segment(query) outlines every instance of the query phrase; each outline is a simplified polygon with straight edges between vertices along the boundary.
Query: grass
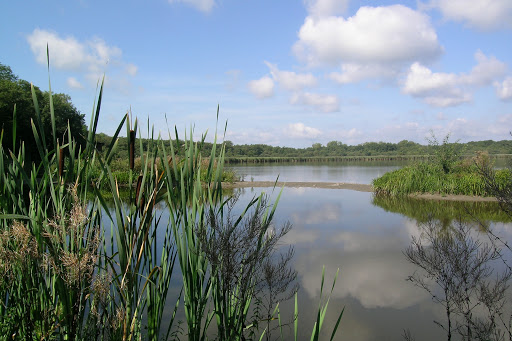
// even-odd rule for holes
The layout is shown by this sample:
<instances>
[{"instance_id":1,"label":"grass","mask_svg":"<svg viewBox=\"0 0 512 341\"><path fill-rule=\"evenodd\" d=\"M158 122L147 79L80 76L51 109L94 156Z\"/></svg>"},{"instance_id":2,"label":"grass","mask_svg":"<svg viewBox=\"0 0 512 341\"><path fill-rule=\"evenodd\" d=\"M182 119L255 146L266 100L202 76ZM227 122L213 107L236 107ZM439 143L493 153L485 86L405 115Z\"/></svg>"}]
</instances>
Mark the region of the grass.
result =
<instances>
[{"instance_id":1,"label":"grass","mask_svg":"<svg viewBox=\"0 0 512 341\"><path fill-rule=\"evenodd\" d=\"M482 167L489 167L488 161L481 160L486 156L475 156L477 157L456 162L449 172L446 172L440 164L432 162L421 162L384 174L382 177L374 179L372 183L374 190L377 195L406 195L416 193L427 193L449 195L494 196L488 189L485 178L482 174ZM494 176L499 186L505 186L512 178L512 173L507 169L494 171Z\"/></svg>"},{"instance_id":2,"label":"grass","mask_svg":"<svg viewBox=\"0 0 512 341\"><path fill-rule=\"evenodd\" d=\"M231 295L225 293L222 279L211 277L216 272L197 233L197 226L206 226L208 233L215 233L209 226L208 214L224 217L226 206L222 184L225 147L214 143L210 155L202 155L205 134L198 142L192 139L193 131L189 132L180 151L174 150L173 141L156 136L149 124L145 143L135 137L141 135L137 120L126 115L120 123L106 152L99 153L94 144L103 95L103 82L91 116L86 146L82 151L68 131L65 142L55 138L55 123L50 86L50 102L53 137L51 145L46 145L39 107L32 88L35 112L32 124L37 149L41 158L40 165L26 164L24 144L11 151L0 148L0 337L33 340L154 340L184 338L191 340L207 340L210 325L214 325L219 339L239 340L258 337L259 330L248 330L248 308L258 294L249 288L245 296L234 295L243 287L235 286ZM256 250L263 249L267 242L265 235L273 220L277 202L265 208L264 214L252 217L248 212L261 206L263 195L251 201L237 220L258 218L261 228ZM124 126L130 139L130 164L111 159L117 150L117 138ZM181 276L182 292L179 297L168 298L169 285L175 276ZM318 321L312 332L312 340L318 338L327 307L327 303L318 307ZM174 325L178 309L184 310L186 330ZM139 142L142 153L139 160L135 161L133 144ZM157 207L165 206L170 219L165 220ZM16 137L16 112L14 108L12 135ZM337 332L343 310L332 333L331 340ZM127 183L127 191L120 191L120 183ZM179 140L178 132L174 129L174 141ZM172 308L170 312L164 308L169 304ZM179 159L171 155L183 155Z\"/></svg>"},{"instance_id":3,"label":"grass","mask_svg":"<svg viewBox=\"0 0 512 341\"><path fill-rule=\"evenodd\" d=\"M119 186L123 187L128 186L130 174L130 160L126 158L121 158L117 159L113 159L110 163L110 167L112 174L115 178ZM224 169L222 173L222 182L232 183L240 180L239 177L233 170L228 170ZM131 170L133 174L140 174L143 170L142 157L134 157L134 168ZM156 160L152 160L149 162L154 162L156 169L161 173L165 171L164 162L158 156ZM201 180L205 183L207 180L207 170L208 166L207 164L208 160L202 160L203 163L201 171ZM93 181L97 182L103 170L99 166L92 170L93 174ZM101 181L105 182L101 185L108 185L108 180L104 177ZM178 164L185 159L182 157L176 157ZM172 164L172 157L168 156L168 162Z\"/></svg>"}]
</instances>

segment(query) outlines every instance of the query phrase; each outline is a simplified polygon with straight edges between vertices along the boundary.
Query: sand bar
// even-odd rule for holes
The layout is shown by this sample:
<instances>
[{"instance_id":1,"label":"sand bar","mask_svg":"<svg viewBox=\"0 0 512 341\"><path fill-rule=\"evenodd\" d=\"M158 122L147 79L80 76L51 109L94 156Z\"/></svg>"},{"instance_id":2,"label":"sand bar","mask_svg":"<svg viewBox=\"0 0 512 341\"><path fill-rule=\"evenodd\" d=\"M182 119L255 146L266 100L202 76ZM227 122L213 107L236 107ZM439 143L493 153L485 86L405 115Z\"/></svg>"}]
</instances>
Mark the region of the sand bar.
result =
<instances>
[{"instance_id":1,"label":"sand bar","mask_svg":"<svg viewBox=\"0 0 512 341\"><path fill-rule=\"evenodd\" d=\"M272 187L275 185L276 187L311 188L334 189L345 189L363 192L373 192L373 186L366 184L362 184L338 182L283 182L281 181L277 182L271 181L242 181L244 182L223 183L223 188L253 188ZM424 193L426 194L411 194L410 196L415 198L433 200L462 201L498 201L493 197L485 197L461 195L454 195L432 194Z\"/></svg>"}]
</instances>

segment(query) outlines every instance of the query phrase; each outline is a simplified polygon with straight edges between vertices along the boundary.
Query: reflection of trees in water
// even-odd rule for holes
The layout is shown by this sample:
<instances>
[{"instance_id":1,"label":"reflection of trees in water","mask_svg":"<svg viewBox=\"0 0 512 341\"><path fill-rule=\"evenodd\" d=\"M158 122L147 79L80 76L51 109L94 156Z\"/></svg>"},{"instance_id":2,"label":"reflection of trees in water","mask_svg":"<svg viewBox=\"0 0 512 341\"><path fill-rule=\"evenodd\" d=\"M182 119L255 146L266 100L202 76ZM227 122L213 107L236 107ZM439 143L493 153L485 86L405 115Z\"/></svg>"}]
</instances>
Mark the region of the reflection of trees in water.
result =
<instances>
[{"instance_id":1,"label":"reflection of trees in water","mask_svg":"<svg viewBox=\"0 0 512 341\"><path fill-rule=\"evenodd\" d=\"M510 222L512 215L512 178L499 179L491 164L486 163L479 165L479 171L485 180L487 191L497 198L499 203L444 203L438 206L428 205L415 206L420 209L416 212L410 198L401 198L393 202L374 198L374 204L392 208L384 209L405 214L418 220L421 234L418 238L413 237L411 244L404 253L407 259L420 269L407 279L427 291L433 299L444 307L446 314L446 322L435 322L445 330L448 341L456 334L463 340L512 340L512 316L509 285L512 278L512 268L511 262L512 249L507 238L496 231L490 226L489 221ZM411 332L407 331L403 334L406 340L412 340ZM480 226L480 233L472 227L475 225ZM430 214L432 219L422 220ZM409 203L399 202L403 199Z\"/></svg>"},{"instance_id":2,"label":"reflection of trees in water","mask_svg":"<svg viewBox=\"0 0 512 341\"><path fill-rule=\"evenodd\" d=\"M495 244L488 242L482 242L474 229L463 222L459 221L451 224L450 229L435 220L420 224L421 237L413 237L412 243L404 252L406 258L420 269L408 278L412 283L428 292L434 301L442 305L446 314L445 321L435 321L446 333L448 341L457 333L463 340L512 340L510 320L510 302L507 296L507 291L512 274L510 268L506 267L504 271L499 271L499 263L505 260L500 248ZM408 340L413 339L408 331L403 335Z\"/></svg>"},{"instance_id":3,"label":"reflection of trees in water","mask_svg":"<svg viewBox=\"0 0 512 341\"><path fill-rule=\"evenodd\" d=\"M461 221L479 228L480 229L487 229L491 222L508 222L512 221L511 217L501 210L499 204L495 202L466 202L439 200L429 200L414 198L406 196L401 197L389 196L379 196L373 195L372 204L380 207L389 212L399 213L415 220L419 223L425 223L432 220L436 221L446 229L450 227L453 221Z\"/></svg>"}]
</instances>

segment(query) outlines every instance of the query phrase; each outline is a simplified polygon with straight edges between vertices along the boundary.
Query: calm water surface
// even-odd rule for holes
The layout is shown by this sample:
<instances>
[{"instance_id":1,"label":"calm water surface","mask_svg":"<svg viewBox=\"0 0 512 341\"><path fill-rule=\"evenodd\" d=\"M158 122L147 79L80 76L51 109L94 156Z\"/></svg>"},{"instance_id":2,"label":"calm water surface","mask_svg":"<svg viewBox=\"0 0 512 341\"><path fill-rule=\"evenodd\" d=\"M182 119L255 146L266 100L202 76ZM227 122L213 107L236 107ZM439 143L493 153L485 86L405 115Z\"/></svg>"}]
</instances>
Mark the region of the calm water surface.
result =
<instances>
[{"instance_id":1,"label":"calm water surface","mask_svg":"<svg viewBox=\"0 0 512 341\"><path fill-rule=\"evenodd\" d=\"M344 182L351 183L370 184L373 178L380 177L385 173L402 167L408 162L378 162L338 163L332 162L330 163L273 163L229 166L228 168L233 169L245 181L275 181L278 175L280 181L303 182Z\"/></svg>"},{"instance_id":2,"label":"calm water surface","mask_svg":"<svg viewBox=\"0 0 512 341\"><path fill-rule=\"evenodd\" d=\"M434 324L433 320L444 321L444 312L424 291L407 282L406 278L418 269L407 262L402 252L411 243L411 236L419 236L418 222L432 211L441 215L437 219L446 220L468 209L488 214L494 221L488 221L489 225L502 233L508 238L512 237L512 224L504 222L495 205L477 206L473 203L405 201L388 201L376 200L371 193L334 189L304 188L284 188L276 213L274 223L278 227L287 221L293 223L293 229L284 237L283 243L296 247L293 265L299 274L299 335L301 340L309 340L317 309L322 268L326 266L326 285L324 290L329 290L336 270L340 268L340 274L329 305L328 315L323 327L322 339L329 339L339 311L345 306L345 312L335 339L360 341L402 340L403 329L409 329L417 341L447 339L441 329ZM349 182L369 184L372 179L394 169L400 168L403 164L382 163L369 165L324 164L245 166L232 167L248 181L275 180L278 174L281 181ZM240 194L239 211L252 198L264 192L275 200L280 189L266 188L244 188L235 190ZM282 316L293 316L291 303L280 305ZM177 280L171 284L170 292L178 295L181 285ZM291 339L291 329L285 329L286 339ZM173 305L172 293L167 302Z\"/></svg>"},{"instance_id":3,"label":"calm water surface","mask_svg":"<svg viewBox=\"0 0 512 341\"><path fill-rule=\"evenodd\" d=\"M400 340L404 329L409 329L416 340L438 340L447 338L441 329L434 324L433 320L444 321L444 313L441 307L433 303L430 296L405 279L418 269L406 260L402 252L410 244L412 236L419 236L418 221L422 221L431 210L440 215L437 219L446 220L466 211L493 212L500 211L492 204L459 203L411 201L397 203L375 200L372 194L354 191L310 188L284 188L277 210L276 225L289 221L293 224L293 229L285 238L285 242L294 245L296 251L294 265L299 274L301 293L299 300L302 330L300 334L305 341L309 337L318 303L322 267L325 266L330 281L339 267L340 273L329 308L329 318L324 326L325 337L329 337L339 310L346 307L336 340ZM279 175L279 181L307 181L346 182L370 184L372 179L392 170L400 168L405 164L383 163L367 164L281 164L240 166L232 167L248 181L259 181L274 180ZM238 190L241 194L240 202L247 202L262 191L275 197L277 191L270 188L247 188ZM499 215L491 214L497 221L487 221L491 227L511 238L512 225Z\"/></svg>"}]
</instances>

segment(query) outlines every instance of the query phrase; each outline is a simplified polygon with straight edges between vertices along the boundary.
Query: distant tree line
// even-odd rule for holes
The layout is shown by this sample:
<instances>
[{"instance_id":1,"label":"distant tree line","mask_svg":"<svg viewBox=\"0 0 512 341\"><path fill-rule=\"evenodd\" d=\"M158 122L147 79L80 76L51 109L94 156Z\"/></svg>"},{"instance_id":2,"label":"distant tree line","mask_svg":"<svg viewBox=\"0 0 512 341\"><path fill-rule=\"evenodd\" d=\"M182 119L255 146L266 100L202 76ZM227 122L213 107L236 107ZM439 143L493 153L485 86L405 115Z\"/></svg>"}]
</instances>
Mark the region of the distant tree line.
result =
<instances>
[{"instance_id":1,"label":"distant tree line","mask_svg":"<svg viewBox=\"0 0 512 341\"><path fill-rule=\"evenodd\" d=\"M305 148L275 147L262 144L248 145L235 145L228 141L226 143L226 157L318 157L351 156L418 155L428 155L433 154L433 147L406 140L403 140L397 143L383 142L367 142L356 145L348 145L338 141L330 141L325 146L319 143L315 143L310 147ZM478 151L486 151L490 154L508 154L512 153L512 141L508 140L498 141L487 140L464 143L453 143L454 147L462 150L463 154L467 154L471 155Z\"/></svg>"},{"instance_id":2,"label":"distant tree line","mask_svg":"<svg viewBox=\"0 0 512 341\"><path fill-rule=\"evenodd\" d=\"M226 153L226 158L302 157L315 157L372 156L390 156L433 155L435 151L432 145L424 145L407 140L403 140L397 143L383 142L367 142L356 145L348 145L340 141L331 141L324 145L315 142L311 147L303 148L284 147L261 144L250 144L236 145L229 141L225 141ZM6 150L13 150L13 112L16 105L17 123L14 142L17 149L24 140L27 157L36 160L38 156L34 141L31 122L35 117L35 109L32 96L31 86L29 82L18 78L12 71L10 67L0 63L0 129L3 135L2 143ZM52 93L56 124L57 137L62 144L66 143L68 123L72 135L80 145L84 143L87 130L83 116L72 103L69 95L61 93ZM452 145L466 155L473 155L478 151L486 151L490 154L512 154L512 140L497 141L487 140L464 143L453 143ZM51 142L52 134L50 120L50 110L49 93L34 86L34 91L39 107L47 143ZM119 137L117 153L114 157L125 158L128 151L128 137ZM97 146L100 151L110 145L112 138L106 134L98 133L96 137ZM184 141L173 141L175 152L180 155ZM203 147L205 154L209 153L212 147L212 143L205 143ZM140 155L140 143L135 143L136 154ZM145 149L146 141L142 138L142 144Z\"/></svg>"},{"instance_id":3,"label":"distant tree line","mask_svg":"<svg viewBox=\"0 0 512 341\"><path fill-rule=\"evenodd\" d=\"M410 156L415 155L420 156L436 154L435 146L431 145L424 145L406 140L397 143L381 142L367 142L356 145L348 145L338 141L334 141L328 142L326 146L319 143L314 143L311 147L303 148L298 148L264 145L266 144L250 144L236 145L229 141L225 141L226 154L226 158L243 158L288 157L312 157L316 158L321 157L362 156ZM450 143L455 148L461 151L460 155L474 155L478 151L485 151L491 154L512 154L512 140L506 140L498 141L486 140L463 143ZM117 156L121 158L126 157L128 149L128 139L125 137L120 137L118 141ZM111 142L111 137L105 134L101 133L95 137L100 150L102 146L108 146ZM180 155L181 147L185 142L180 140L179 142L173 141L173 146L176 153ZM211 151L212 144L205 142L203 149L207 154ZM140 156L139 147L139 142L136 145L136 154ZM143 148L145 149L146 140L142 139Z\"/></svg>"}]
</instances>

